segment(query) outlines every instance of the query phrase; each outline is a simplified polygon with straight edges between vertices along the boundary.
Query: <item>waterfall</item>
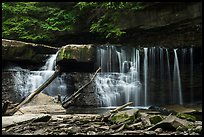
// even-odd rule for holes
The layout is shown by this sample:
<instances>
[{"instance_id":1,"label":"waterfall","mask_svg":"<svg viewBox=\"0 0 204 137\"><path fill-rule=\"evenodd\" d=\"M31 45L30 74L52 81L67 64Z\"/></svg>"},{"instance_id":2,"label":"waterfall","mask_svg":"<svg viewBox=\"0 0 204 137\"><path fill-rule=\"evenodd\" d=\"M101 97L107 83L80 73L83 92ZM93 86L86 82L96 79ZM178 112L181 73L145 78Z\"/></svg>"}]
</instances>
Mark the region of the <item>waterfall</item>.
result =
<instances>
[{"instance_id":1,"label":"waterfall","mask_svg":"<svg viewBox=\"0 0 204 137\"><path fill-rule=\"evenodd\" d=\"M101 67L101 72L97 74L94 80L95 82L94 90L96 90L94 94L99 100L100 106L107 107L114 107L122 105L128 102L133 102L133 106L137 107L142 106L172 104L183 104L196 101L201 101L196 99L200 97L200 81L202 81L200 64L199 60L201 56L195 53L196 49L191 48L181 49L169 49L161 47L137 47L106 45L102 45L96 47L96 68ZM16 88L15 91L19 91L22 97L27 96L36 89L51 76L54 72L55 61L57 54L54 54L49 57L46 62L38 71L32 71L16 67L12 67L15 71L14 75ZM51 96L55 96L61 94L62 97L71 94L67 91L73 87L69 85L73 84L67 79L71 79L71 75L62 72L62 75L57 77L49 86L45 88L42 92Z\"/></svg>"},{"instance_id":2,"label":"waterfall","mask_svg":"<svg viewBox=\"0 0 204 137\"><path fill-rule=\"evenodd\" d=\"M147 52L148 54L148 48L144 48L144 105L147 106L147 86L148 88L147 82L148 68L148 57Z\"/></svg>"},{"instance_id":3,"label":"waterfall","mask_svg":"<svg viewBox=\"0 0 204 137\"><path fill-rule=\"evenodd\" d=\"M188 58L186 50L174 49L169 49L160 47L138 48L129 47L121 46L98 46L97 49L97 65L101 67L102 69L101 73L98 74L95 79L96 85L96 94L97 94L102 106L107 106L109 107L118 106L131 101L134 102L133 106L145 106L157 104L176 104L174 103L182 104L184 103L183 96L183 88L182 84L181 73L185 76L190 77L189 81L190 84L186 85L185 89L186 88L191 85L191 96L193 92L192 83L193 85L193 51L194 50L190 49L190 56ZM190 58L190 73L186 73L183 69L181 70L179 66L187 67L185 61ZM184 55L178 55L177 50ZM183 82L188 82L186 80Z\"/></svg>"},{"instance_id":4,"label":"waterfall","mask_svg":"<svg viewBox=\"0 0 204 137\"><path fill-rule=\"evenodd\" d=\"M173 73L174 79L173 77L174 81L173 90L174 90L173 92L175 93L173 99L175 103L177 100L179 101L179 104L183 104L182 90L181 87L180 72L178 59L176 50L178 49L174 49L174 56L175 54L174 59L174 75ZM179 94L177 95L177 92L176 93L177 89ZM177 97L178 96L179 100L177 99L176 99Z\"/></svg>"},{"instance_id":5,"label":"waterfall","mask_svg":"<svg viewBox=\"0 0 204 137\"><path fill-rule=\"evenodd\" d=\"M168 80L169 84L168 82L169 88L169 97L172 97L172 89L171 85L172 87L171 80L171 76L170 67L169 54L168 49L166 49L166 53L167 63L167 67L168 71L167 69L168 75Z\"/></svg>"},{"instance_id":6,"label":"waterfall","mask_svg":"<svg viewBox=\"0 0 204 137\"><path fill-rule=\"evenodd\" d=\"M22 70L17 72L18 75L15 76L15 83L17 90L18 91L19 91L22 97L26 97L27 96L33 92L52 75L54 72L56 60L56 55L57 57L58 51L56 54L50 55L50 56L47 60L44 66L43 66L37 71L31 71L26 69L22 69ZM67 86L64 80L66 76L67 75L62 74L62 75L57 77L53 82L42 91L44 93L51 96L57 96L59 93L62 97L65 96L67 93ZM22 71L23 70L25 71Z\"/></svg>"},{"instance_id":7,"label":"waterfall","mask_svg":"<svg viewBox=\"0 0 204 137\"><path fill-rule=\"evenodd\" d=\"M130 53L132 54L126 54L128 49L122 48L117 48L113 46L108 47L106 46L102 46L97 50L98 60L98 65L102 67L101 73L97 75L95 79L96 85L97 86L96 91L99 95L100 97L102 106L116 106L124 104L124 103L132 101L134 104L136 106L141 104L140 99L141 84L139 80L139 74L140 68L139 64L140 61L139 50L135 49ZM112 64L111 68L111 72L110 69L110 64ZM104 60L104 62L102 61L100 60ZM109 53L109 55L106 54Z\"/></svg>"}]
</instances>

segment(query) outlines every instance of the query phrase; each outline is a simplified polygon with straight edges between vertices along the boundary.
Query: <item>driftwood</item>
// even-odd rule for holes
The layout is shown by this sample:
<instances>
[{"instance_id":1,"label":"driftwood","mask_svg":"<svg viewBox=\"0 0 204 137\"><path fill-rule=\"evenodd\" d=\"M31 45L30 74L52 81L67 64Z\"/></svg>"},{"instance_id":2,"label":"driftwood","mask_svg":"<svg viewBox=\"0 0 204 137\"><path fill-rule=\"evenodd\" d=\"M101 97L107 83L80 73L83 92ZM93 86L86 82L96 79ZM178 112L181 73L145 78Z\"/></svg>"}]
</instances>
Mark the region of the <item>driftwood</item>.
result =
<instances>
[{"instance_id":1,"label":"driftwood","mask_svg":"<svg viewBox=\"0 0 204 137\"><path fill-rule=\"evenodd\" d=\"M26 100L24 100L15 107L13 109L9 110L7 110L6 113L5 111L3 115L11 116L12 115L16 112L25 104L31 101L33 97L37 95L38 94L50 84L59 74L60 72L60 70L58 66L57 67L53 75L46 81L37 89L26 98L24 99Z\"/></svg>"},{"instance_id":2,"label":"driftwood","mask_svg":"<svg viewBox=\"0 0 204 137\"><path fill-rule=\"evenodd\" d=\"M100 121L106 121L111 117L117 113L119 111L128 106L133 104L133 102L129 102L125 104L114 109L115 110L108 111L103 114L102 115L102 120Z\"/></svg>"},{"instance_id":3,"label":"driftwood","mask_svg":"<svg viewBox=\"0 0 204 137\"><path fill-rule=\"evenodd\" d=\"M101 69L100 66L96 71L91 80L83 86L80 88L70 96L67 100L62 103L62 107L65 108L66 108L73 103L74 100L78 98L81 94L80 92L83 90L81 89L83 89L89 85L89 83L90 85L92 81L93 81L97 74Z\"/></svg>"},{"instance_id":4,"label":"driftwood","mask_svg":"<svg viewBox=\"0 0 204 137\"><path fill-rule=\"evenodd\" d=\"M118 107L115 109L109 112L114 113L115 113L119 111L128 106L133 104L133 102L129 102L125 104L119 107Z\"/></svg>"}]
</instances>

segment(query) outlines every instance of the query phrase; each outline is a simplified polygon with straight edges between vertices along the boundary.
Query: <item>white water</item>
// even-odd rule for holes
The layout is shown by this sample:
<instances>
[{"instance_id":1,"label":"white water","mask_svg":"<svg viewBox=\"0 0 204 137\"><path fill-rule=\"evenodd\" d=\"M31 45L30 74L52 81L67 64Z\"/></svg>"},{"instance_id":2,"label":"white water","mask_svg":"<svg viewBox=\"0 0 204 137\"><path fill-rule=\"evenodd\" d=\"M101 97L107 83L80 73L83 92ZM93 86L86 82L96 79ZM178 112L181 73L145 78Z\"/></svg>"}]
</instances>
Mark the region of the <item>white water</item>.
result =
<instances>
[{"instance_id":1,"label":"white water","mask_svg":"<svg viewBox=\"0 0 204 137\"><path fill-rule=\"evenodd\" d=\"M178 100L179 105L180 104L183 104L183 100L182 93L181 85L180 72L178 59L177 54L176 50L177 52L177 49L174 49L174 56L175 54L174 58L175 56L174 61L174 75L173 73L174 79L173 77L174 81L174 83L173 87L174 85L173 89L175 93L176 92L175 94L174 95L174 101L176 102ZM178 91L179 94L178 95L179 99L176 99L175 98L177 97L177 93L176 91Z\"/></svg>"},{"instance_id":2,"label":"white water","mask_svg":"<svg viewBox=\"0 0 204 137\"><path fill-rule=\"evenodd\" d=\"M147 82L148 68L148 57L147 52L148 54L148 48L144 48L144 105L147 106L147 90L148 84L147 86L148 83Z\"/></svg>"},{"instance_id":3,"label":"white water","mask_svg":"<svg viewBox=\"0 0 204 137\"><path fill-rule=\"evenodd\" d=\"M98 60L99 65L102 69L102 73L98 74L95 80L97 87L96 92L99 94L101 101L102 106L116 106L124 104L123 103L133 101L135 106L140 105L140 98L141 84L139 80L139 68L140 70L139 62L140 58L139 54L139 50L135 49L132 53L128 54L126 54L127 52L123 49L116 49L116 47L112 46L109 47L105 46L102 48L97 50ZM110 68L110 64L112 64L111 66ZM109 53L109 55L106 54Z\"/></svg>"},{"instance_id":4,"label":"white water","mask_svg":"<svg viewBox=\"0 0 204 137\"><path fill-rule=\"evenodd\" d=\"M97 49L97 62L99 67L100 65L102 69L95 79L96 85L96 92L101 102L101 106L112 107L118 106L131 101L134 102L134 107L142 106L146 106L154 104L155 102L159 104L172 103L183 104L183 94L181 82L180 73L179 60L187 60L186 57L187 51L183 52L181 49L182 56L178 56L177 49L172 50L166 49L153 47L149 48L128 48L112 46L103 46L98 48ZM16 88L21 92L22 96L27 96L36 89L44 82L54 73L55 59L56 55L52 55L47 61L44 66L37 71L31 71L23 69L18 69L17 73L15 73L16 83ZM68 75L64 74L60 77L57 77L43 92L49 95L54 96L58 94L65 95L67 94L67 89L69 85L64 83L64 78ZM191 65L190 69L191 85L193 84L193 51L191 48L190 53L190 59ZM170 58L174 59L171 63ZM193 89L190 93L193 94ZM158 88L154 88L157 86ZM160 88L163 87L164 89Z\"/></svg>"},{"instance_id":5,"label":"white water","mask_svg":"<svg viewBox=\"0 0 204 137\"><path fill-rule=\"evenodd\" d=\"M44 66L43 66L37 71L31 71L24 69L22 69L16 73L15 78L15 82L16 86L15 86L20 93L22 97L28 96L30 94L40 87L40 85L44 83L54 72L55 66L55 61L57 54L58 53L51 55L47 60ZM67 76L64 74L60 75L62 76L56 78L51 84L42 91L44 93L51 96L55 96L59 94L63 96L65 96L67 91L67 86L63 79Z\"/></svg>"},{"instance_id":6,"label":"white water","mask_svg":"<svg viewBox=\"0 0 204 137\"><path fill-rule=\"evenodd\" d=\"M101 73L98 74L95 79L96 85L96 92L101 103L101 106L112 107L118 106L128 102L134 102L133 106L147 106L156 103L156 104L173 103L183 104L182 90L179 65L176 49L173 50L174 62L170 62L170 57L168 49L161 48L157 47L145 48L130 48L111 46L102 46L97 48L97 60L98 64L102 69ZM172 72L171 70L172 66L173 68Z\"/></svg>"},{"instance_id":7,"label":"white water","mask_svg":"<svg viewBox=\"0 0 204 137\"><path fill-rule=\"evenodd\" d=\"M169 84L168 82L169 88L168 86L169 90L169 97L173 96L172 95L172 88L171 77L170 68L169 55L168 49L166 49L167 65L168 71L167 69L168 75L168 80Z\"/></svg>"}]
</instances>

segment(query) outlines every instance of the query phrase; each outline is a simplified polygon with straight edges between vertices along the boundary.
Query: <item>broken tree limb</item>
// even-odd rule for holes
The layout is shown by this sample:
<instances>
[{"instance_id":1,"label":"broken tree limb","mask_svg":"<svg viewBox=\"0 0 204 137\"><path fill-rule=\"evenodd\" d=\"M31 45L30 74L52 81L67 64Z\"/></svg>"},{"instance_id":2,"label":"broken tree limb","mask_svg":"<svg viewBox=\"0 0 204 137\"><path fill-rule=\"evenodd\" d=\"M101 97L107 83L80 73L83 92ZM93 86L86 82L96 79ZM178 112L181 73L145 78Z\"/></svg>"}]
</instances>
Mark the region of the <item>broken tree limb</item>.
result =
<instances>
[{"instance_id":1,"label":"broken tree limb","mask_svg":"<svg viewBox=\"0 0 204 137\"><path fill-rule=\"evenodd\" d=\"M119 111L128 106L133 104L133 102L129 102L125 104L116 108L116 109L108 111L103 114L102 115L102 120L100 121L106 121L111 117L117 113Z\"/></svg>"},{"instance_id":2,"label":"broken tree limb","mask_svg":"<svg viewBox=\"0 0 204 137\"><path fill-rule=\"evenodd\" d=\"M89 83L90 85L92 81L93 81L97 74L101 69L100 66L96 71L94 75L93 76L90 81L80 88L69 97L66 101L62 103L63 108L67 108L70 104L72 104L75 99L78 98L81 93L80 93L82 90L83 89L89 85Z\"/></svg>"},{"instance_id":3,"label":"broken tree limb","mask_svg":"<svg viewBox=\"0 0 204 137\"><path fill-rule=\"evenodd\" d=\"M57 66L55 71L53 75L46 81L37 89L26 98L24 99L26 100L24 100L14 108L5 112L4 115L10 115L10 116L14 114L16 112L25 104L32 100L32 98L38 94L44 89L58 76L60 72L60 68Z\"/></svg>"},{"instance_id":4,"label":"broken tree limb","mask_svg":"<svg viewBox=\"0 0 204 137\"><path fill-rule=\"evenodd\" d=\"M117 109L112 110L111 113L114 113L119 111L128 106L133 104L133 102L129 102L121 106L116 108Z\"/></svg>"}]
</instances>

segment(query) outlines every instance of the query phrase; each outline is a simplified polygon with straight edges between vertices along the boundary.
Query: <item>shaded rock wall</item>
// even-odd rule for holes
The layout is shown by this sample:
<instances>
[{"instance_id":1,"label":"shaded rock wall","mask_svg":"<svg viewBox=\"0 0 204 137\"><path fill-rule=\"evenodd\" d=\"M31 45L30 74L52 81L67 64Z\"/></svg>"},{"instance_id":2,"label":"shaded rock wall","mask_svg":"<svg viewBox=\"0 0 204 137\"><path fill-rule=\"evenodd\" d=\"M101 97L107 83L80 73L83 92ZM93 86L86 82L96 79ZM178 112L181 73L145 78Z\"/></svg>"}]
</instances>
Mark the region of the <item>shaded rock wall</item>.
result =
<instances>
[{"instance_id":1,"label":"shaded rock wall","mask_svg":"<svg viewBox=\"0 0 204 137\"><path fill-rule=\"evenodd\" d=\"M180 2L162 3L162 2L146 8L142 10L133 12L127 12L125 11L121 13L121 17L119 18L118 22L123 29L128 33L120 39L120 43L136 43L140 46L149 46L147 47L156 46L161 46L170 48L177 47L202 46L202 4L199 2Z\"/></svg>"},{"instance_id":2,"label":"shaded rock wall","mask_svg":"<svg viewBox=\"0 0 204 137\"><path fill-rule=\"evenodd\" d=\"M89 22L88 18L94 16L92 15L96 13L90 14L90 13L78 22L79 30L71 33L67 32L63 34L63 33L56 37L57 41L56 45L65 45L69 43L88 44L92 43L97 44L111 43L113 44L120 43L118 44L125 43L135 43L139 46L157 46L172 47L195 46L202 46L202 2L156 2L150 5L143 9L135 11L127 11L125 10L120 12L118 20L116 25L121 26L119 27L127 33L121 37L116 39L114 38L106 39L97 33L92 33L88 32L88 27Z\"/></svg>"},{"instance_id":3,"label":"shaded rock wall","mask_svg":"<svg viewBox=\"0 0 204 137\"><path fill-rule=\"evenodd\" d=\"M18 41L12 40L2 39L2 60L4 64L8 64L6 63L11 62L19 64L23 66L36 65L37 65L41 64L45 62L49 54L54 54L56 53L58 49L56 48L45 45L39 44L29 43Z\"/></svg>"},{"instance_id":4,"label":"shaded rock wall","mask_svg":"<svg viewBox=\"0 0 204 137\"><path fill-rule=\"evenodd\" d=\"M20 94L16 88L15 84L15 80L14 78L15 72L2 72L2 103L3 103L7 100L11 101L12 102L19 102L21 99L22 98Z\"/></svg>"}]
</instances>

